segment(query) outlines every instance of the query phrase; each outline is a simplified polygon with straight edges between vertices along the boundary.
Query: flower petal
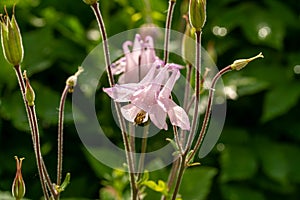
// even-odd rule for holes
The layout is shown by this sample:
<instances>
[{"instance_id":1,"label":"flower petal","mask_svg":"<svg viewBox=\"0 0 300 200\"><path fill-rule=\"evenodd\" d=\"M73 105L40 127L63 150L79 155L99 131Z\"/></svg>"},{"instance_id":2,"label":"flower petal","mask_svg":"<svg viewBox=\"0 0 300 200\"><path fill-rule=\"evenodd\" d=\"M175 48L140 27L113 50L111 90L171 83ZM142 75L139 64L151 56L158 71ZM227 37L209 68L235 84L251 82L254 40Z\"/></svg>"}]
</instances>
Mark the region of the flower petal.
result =
<instances>
[{"instance_id":1,"label":"flower petal","mask_svg":"<svg viewBox=\"0 0 300 200\"><path fill-rule=\"evenodd\" d=\"M168 128L166 122L166 112L164 112L162 108L157 104L156 104L152 106L150 112L149 110L149 115L151 120L155 126L156 126L160 129L164 129L167 130Z\"/></svg>"},{"instance_id":2,"label":"flower petal","mask_svg":"<svg viewBox=\"0 0 300 200\"><path fill-rule=\"evenodd\" d=\"M106 93L113 99L117 102L129 102L132 96L136 91L139 87L141 85L134 83L130 83L128 84L123 84L121 85L117 84L114 86L110 88L103 88L103 91Z\"/></svg>"},{"instance_id":3,"label":"flower petal","mask_svg":"<svg viewBox=\"0 0 300 200\"><path fill-rule=\"evenodd\" d=\"M163 105L167 105L167 112L171 122L171 124L179 127L183 130L189 130L190 128L190 124L188 116L183 108L177 105L173 100L169 99L164 99Z\"/></svg>"},{"instance_id":4,"label":"flower petal","mask_svg":"<svg viewBox=\"0 0 300 200\"><path fill-rule=\"evenodd\" d=\"M129 105L126 105L122 107L121 108L121 112L124 118L130 122L134 123L134 121L137 115L141 110L141 109L131 104L127 104Z\"/></svg>"}]
</instances>

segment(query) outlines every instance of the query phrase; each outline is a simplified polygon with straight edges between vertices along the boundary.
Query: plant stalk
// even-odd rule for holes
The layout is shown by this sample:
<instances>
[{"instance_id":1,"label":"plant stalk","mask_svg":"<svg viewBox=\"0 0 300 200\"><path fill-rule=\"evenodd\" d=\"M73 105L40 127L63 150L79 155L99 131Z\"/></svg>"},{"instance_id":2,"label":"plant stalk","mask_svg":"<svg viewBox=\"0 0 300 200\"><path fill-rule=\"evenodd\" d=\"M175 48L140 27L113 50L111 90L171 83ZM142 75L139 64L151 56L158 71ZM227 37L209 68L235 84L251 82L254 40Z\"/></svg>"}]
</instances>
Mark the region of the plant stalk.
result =
<instances>
[{"instance_id":1,"label":"plant stalk","mask_svg":"<svg viewBox=\"0 0 300 200\"><path fill-rule=\"evenodd\" d=\"M227 72L232 71L231 66L227 66L217 73L212 80L211 87L209 93L208 103L204 118L200 133L198 137L195 145L193 149L193 151L189 156L187 160L187 163L189 163L193 158L195 154L199 149L201 146L203 139L205 135L208 124L210 117L212 106L213 98L214 96L215 86L220 77Z\"/></svg>"},{"instance_id":2,"label":"plant stalk","mask_svg":"<svg viewBox=\"0 0 300 200\"><path fill-rule=\"evenodd\" d=\"M200 98L201 78L201 31L197 31L195 32L196 38L196 63L195 70L195 92L194 109L194 113L191 127L187 142L185 150L186 155L188 151L190 151L192 144L193 141L196 133L198 120L199 116L199 106Z\"/></svg>"},{"instance_id":3,"label":"plant stalk","mask_svg":"<svg viewBox=\"0 0 300 200\"><path fill-rule=\"evenodd\" d=\"M125 131L126 127L124 119L121 114L120 104L115 102L115 105L118 119L120 124L122 136L125 148L126 158L129 170L131 193L132 200L136 200L138 197L138 189L135 182L134 165L133 158L131 153L132 151L130 145L129 140ZM110 59L108 42L107 41L107 37L104 23L99 6L98 2L94 3L96 4L91 5L92 10L93 10L96 17L103 42L103 47L106 65L106 69L110 86L111 88L114 84L114 80L112 72L110 67L111 63Z\"/></svg>"},{"instance_id":4,"label":"plant stalk","mask_svg":"<svg viewBox=\"0 0 300 200\"><path fill-rule=\"evenodd\" d=\"M64 113L64 109L67 96L70 86L68 85L66 85L62 93L59 106L59 110L58 127L58 144L57 155L58 153L57 160L57 183L55 183L59 186L61 184L62 174L63 152L63 129Z\"/></svg>"},{"instance_id":5,"label":"plant stalk","mask_svg":"<svg viewBox=\"0 0 300 200\"><path fill-rule=\"evenodd\" d=\"M168 63L169 55L169 48L170 34L172 21L174 8L176 3L176 0L169 0L169 4L167 16L165 30L164 47L164 64Z\"/></svg>"}]
</instances>

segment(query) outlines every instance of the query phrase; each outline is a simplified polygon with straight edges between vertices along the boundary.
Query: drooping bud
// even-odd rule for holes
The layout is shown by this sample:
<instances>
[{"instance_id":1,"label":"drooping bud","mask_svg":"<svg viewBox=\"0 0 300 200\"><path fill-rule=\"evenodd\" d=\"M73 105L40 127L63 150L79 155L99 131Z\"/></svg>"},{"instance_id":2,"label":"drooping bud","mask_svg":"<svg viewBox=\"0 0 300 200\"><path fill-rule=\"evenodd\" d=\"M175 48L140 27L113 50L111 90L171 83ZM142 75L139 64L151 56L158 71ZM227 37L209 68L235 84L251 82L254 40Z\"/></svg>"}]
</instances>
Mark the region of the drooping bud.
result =
<instances>
[{"instance_id":1,"label":"drooping bud","mask_svg":"<svg viewBox=\"0 0 300 200\"><path fill-rule=\"evenodd\" d=\"M245 67L248 63L258 58L264 58L263 54L262 53L261 51L259 54L253 57L246 59L239 59L234 61L233 64L230 65L232 70L240 70Z\"/></svg>"},{"instance_id":2,"label":"drooping bud","mask_svg":"<svg viewBox=\"0 0 300 200\"><path fill-rule=\"evenodd\" d=\"M23 179L21 170L22 166L22 161L25 159L23 158L18 159L17 155L16 157L15 155L16 165L16 175L13 182L12 187L12 196L17 200L19 200L23 198L25 194L25 184Z\"/></svg>"},{"instance_id":3,"label":"drooping bud","mask_svg":"<svg viewBox=\"0 0 300 200\"><path fill-rule=\"evenodd\" d=\"M69 93L72 93L74 90L75 85L76 87L78 76L85 70L81 67L82 66L78 67L78 71L73 75L68 78L66 82L66 85L69 86Z\"/></svg>"},{"instance_id":4,"label":"drooping bud","mask_svg":"<svg viewBox=\"0 0 300 200\"><path fill-rule=\"evenodd\" d=\"M92 5L98 2L98 0L84 0L82 1L88 5Z\"/></svg>"},{"instance_id":5,"label":"drooping bud","mask_svg":"<svg viewBox=\"0 0 300 200\"><path fill-rule=\"evenodd\" d=\"M206 0L190 0L189 9L189 18L191 26L197 30L195 31L200 31L204 25L206 20Z\"/></svg>"},{"instance_id":6,"label":"drooping bud","mask_svg":"<svg viewBox=\"0 0 300 200\"><path fill-rule=\"evenodd\" d=\"M27 79L26 69L23 74L26 84L25 91L25 98L29 106L34 106L35 97L35 93L33 89L30 84L28 77Z\"/></svg>"},{"instance_id":7,"label":"drooping bud","mask_svg":"<svg viewBox=\"0 0 300 200\"><path fill-rule=\"evenodd\" d=\"M13 9L13 14L11 20L9 17L7 13L6 8L4 8L6 13L6 15L1 17L0 24L1 22L1 40L3 52L4 55L6 60L11 64L15 66L20 64L22 62L24 54L23 46L22 42L22 38L16 19L14 15L14 11Z\"/></svg>"},{"instance_id":8,"label":"drooping bud","mask_svg":"<svg viewBox=\"0 0 300 200\"><path fill-rule=\"evenodd\" d=\"M190 64L195 60L195 41L193 40L195 35L194 33L194 29L191 28L189 22L188 24L188 20L187 16L185 16L186 22L187 20L185 32L182 39L182 56L184 60L185 63Z\"/></svg>"}]
</instances>

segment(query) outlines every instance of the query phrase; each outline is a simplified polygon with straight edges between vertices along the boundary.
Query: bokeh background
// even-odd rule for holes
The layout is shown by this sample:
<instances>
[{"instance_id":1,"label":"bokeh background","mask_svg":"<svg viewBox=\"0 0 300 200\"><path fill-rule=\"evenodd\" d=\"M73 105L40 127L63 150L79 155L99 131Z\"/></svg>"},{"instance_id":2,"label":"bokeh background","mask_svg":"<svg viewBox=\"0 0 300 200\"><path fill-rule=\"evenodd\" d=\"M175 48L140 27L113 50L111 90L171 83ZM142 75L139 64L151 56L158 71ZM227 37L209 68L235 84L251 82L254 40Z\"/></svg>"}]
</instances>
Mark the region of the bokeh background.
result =
<instances>
[{"instance_id":1,"label":"bokeh background","mask_svg":"<svg viewBox=\"0 0 300 200\"><path fill-rule=\"evenodd\" d=\"M207 22L203 30L203 45L214 59L220 69L232 63L235 59L249 57L263 51L265 59L256 61L240 72L226 74L223 79L228 94L226 122L222 135L212 152L206 157L200 160L201 166L190 168L187 172L180 193L186 199L205 200L257 200L278 199L298 200L300 196L300 50L300 3L296 0L207 0ZM101 40L92 10L80 0L20 0L16 6L16 15L23 37L25 57L22 67L26 69L36 93L36 106L40 127L43 156L52 178L55 180L57 131L56 127L60 95L64 87L66 78L75 72L86 56ZM7 199L15 173L15 163L14 156L25 157L23 165L23 174L27 187L26 198L31 199L39 199L42 194L35 162L30 134L24 108L13 69L5 62L1 50L0 64L0 199ZM113 185L119 193L128 194L127 177L104 166L87 153L77 134L73 123L71 105L71 97L69 97L65 113L64 173L71 172L71 183L62 194L62 198L74 199L104 199L103 190L109 191L107 185ZM111 36L126 30L139 27L151 23L164 28L168 0L113 0L109 1L99 0L108 35ZM123 145L118 130L110 126L110 115L106 105L110 100L99 91L96 107L109 136L117 143ZM172 29L183 32L185 28L185 21L182 17L187 11L187 0L177 0L173 21ZM168 168L150 173L151 180L166 179ZM10 14L14 1L0 0L1 14L5 4ZM147 190L149 194L147 199L160 199L153 191ZM154 138L153 144L159 143L164 137Z\"/></svg>"}]
</instances>

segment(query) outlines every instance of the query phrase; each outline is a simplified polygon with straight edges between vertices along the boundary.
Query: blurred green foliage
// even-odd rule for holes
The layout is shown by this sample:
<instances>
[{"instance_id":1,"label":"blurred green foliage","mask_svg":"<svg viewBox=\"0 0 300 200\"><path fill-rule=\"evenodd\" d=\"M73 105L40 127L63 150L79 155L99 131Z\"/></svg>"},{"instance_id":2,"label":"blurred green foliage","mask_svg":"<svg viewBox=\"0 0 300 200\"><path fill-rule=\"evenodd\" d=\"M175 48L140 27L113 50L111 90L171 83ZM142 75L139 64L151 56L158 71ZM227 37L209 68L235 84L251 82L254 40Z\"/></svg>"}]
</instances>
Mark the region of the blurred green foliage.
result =
<instances>
[{"instance_id":1,"label":"blurred green foliage","mask_svg":"<svg viewBox=\"0 0 300 200\"><path fill-rule=\"evenodd\" d=\"M300 198L300 125L299 121L300 109L300 39L300 5L297 1L263 0L209 0L207 4L207 22L203 31L203 46L216 54L216 62L220 69L232 63L235 59L249 57L263 51L265 59L253 63L243 71L226 74L223 79L225 85L236 89L239 98L228 101L226 124L219 142L211 153L199 162L203 165L187 170L180 193L184 199L195 200L213 199L236 200L245 200L284 199L295 200ZM25 53L25 59L22 66L28 71L28 75L36 92L36 104L41 132L42 151L51 176L55 177L56 163L56 127L59 99L67 77L75 72L91 49L99 43L100 39L88 37L90 32L98 29L91 9L80 0L23 0L17 2L16 15L23 37ZM23 164L23 175L27 188L26 198L38 199L42 194L35 162L27 120L13 69L5 62L1 50L0 61L0 191L9 191L15 174L15 155L26 158ZM83 198L92 199L99 198L99 191L106 191L109 174L113 174L112 169L104 166L86 152L76 132L72 119L71 102L69 97L65 114L64 174L70 172L72 177L71 182L61 196L66 199ZM132 28L136 28L146 23L153 23L161 27L164 26L168 2L159 0L139 1L120 0L108 1L99 1L109 36ZM181 16L187 12L187 0L177 0L172 28L178 31L184 32L184 21ZM149 173L152 180L167 179L167 169ZM114 135L107 117L104 122L113 139L121 144L120 136ZM103 94L99 94L99 101L96 106L99 112L110 112L102 107ZM15 0L0 1L0 8L7 4L9 13ZM157 194L147 189L148 199L158 199ZM0 193L0 199L10 199L5 197Z\"/></svg>"}]
</instances>

